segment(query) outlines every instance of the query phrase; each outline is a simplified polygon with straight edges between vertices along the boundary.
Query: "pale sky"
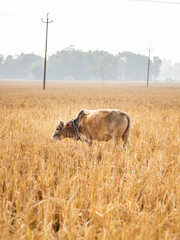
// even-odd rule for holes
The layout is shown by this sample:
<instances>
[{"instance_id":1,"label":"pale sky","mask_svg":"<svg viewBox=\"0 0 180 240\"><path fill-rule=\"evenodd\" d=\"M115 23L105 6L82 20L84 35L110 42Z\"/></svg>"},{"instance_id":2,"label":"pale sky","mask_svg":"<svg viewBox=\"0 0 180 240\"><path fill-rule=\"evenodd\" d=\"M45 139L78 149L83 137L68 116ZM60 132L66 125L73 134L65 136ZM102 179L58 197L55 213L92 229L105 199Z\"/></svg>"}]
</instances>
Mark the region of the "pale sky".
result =
<instances>
[{"instance_id":1,"label":"pale sky","mask_svg":"<svg viewBox=\"0 0 180 240\"><path fill-rule=\"evenodd\" d=\"M44 56L45 40L45 35L46 25L41 22L42 17L45 21L47 12L49 12L49 20L53 20L53 23L49 24L48 47L48 56L71 45L75 45L75 49L80 49L84 51L93 50L104 50L114 54L125 51L129 51L146 55L148 54L147 48L151 45L152 49L152 56L157 56L169 59L175 62L180 62L180 4L167 4L122 0L0 0L0 54L9 55L14 55L24 53L33 53ZM173 2L180 2L179 0Z\"/></svg>"}]
</instances>

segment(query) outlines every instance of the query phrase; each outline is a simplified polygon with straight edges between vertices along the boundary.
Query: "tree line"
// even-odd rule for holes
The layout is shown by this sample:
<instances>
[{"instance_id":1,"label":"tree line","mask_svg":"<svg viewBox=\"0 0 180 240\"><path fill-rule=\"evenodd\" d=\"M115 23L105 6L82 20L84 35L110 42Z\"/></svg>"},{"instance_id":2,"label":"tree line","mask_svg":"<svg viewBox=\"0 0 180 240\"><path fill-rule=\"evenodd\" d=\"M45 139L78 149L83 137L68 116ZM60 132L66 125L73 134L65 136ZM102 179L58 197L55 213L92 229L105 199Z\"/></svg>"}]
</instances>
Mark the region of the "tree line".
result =
<instances>
[{"instance_id":1,"label":"tree line","mask_svg":"<svg viewBox=\"0 0 180 240\"><path fill-rule=\"evenodd\" d=\"M146 80L147 74L147 69L148 57L143 55L137 54L130 52L125 52L119 53L115 55L109 53L105 51L86 51L77 50L72 47L69 47L61 51L59 51L55 54L49 56L47 64L47 79L52 80L103 80L142 81ZM3 79L34 79L34 80L43 78L43 71L44 59L40 56L33 54L25 54L23 53L14 57L10 55L5 58L0 54L0 78ZM161 59L158 57L154 57L150 63L150 79L155 79L159 76L161 64Z\"/></svg>"}]
</instances>

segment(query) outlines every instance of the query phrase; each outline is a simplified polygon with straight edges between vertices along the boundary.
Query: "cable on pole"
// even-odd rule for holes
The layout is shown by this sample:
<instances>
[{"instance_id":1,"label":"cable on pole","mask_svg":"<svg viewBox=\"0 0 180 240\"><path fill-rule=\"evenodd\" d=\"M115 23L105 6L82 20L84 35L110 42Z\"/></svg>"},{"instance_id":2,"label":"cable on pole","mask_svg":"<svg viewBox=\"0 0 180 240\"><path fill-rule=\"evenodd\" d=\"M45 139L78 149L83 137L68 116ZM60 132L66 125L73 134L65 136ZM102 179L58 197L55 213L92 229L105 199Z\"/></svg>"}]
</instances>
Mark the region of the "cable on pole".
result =
<instances>
[{"instance_id":1,"label":"cable on pole","mask_svg":"<svg viewBox=\"0 0 180 240\"><path fill-rule=\"evenodd\" d=\"M171 4L180 4L180 2L175 1L171 1L170 3L170 1L166 1L152 0L130 0L128 1L132 1L136 2L136 1L141 2L145 2L149 3L147 2L152 3L158 3Z\"/></svg>"}]
</instances>

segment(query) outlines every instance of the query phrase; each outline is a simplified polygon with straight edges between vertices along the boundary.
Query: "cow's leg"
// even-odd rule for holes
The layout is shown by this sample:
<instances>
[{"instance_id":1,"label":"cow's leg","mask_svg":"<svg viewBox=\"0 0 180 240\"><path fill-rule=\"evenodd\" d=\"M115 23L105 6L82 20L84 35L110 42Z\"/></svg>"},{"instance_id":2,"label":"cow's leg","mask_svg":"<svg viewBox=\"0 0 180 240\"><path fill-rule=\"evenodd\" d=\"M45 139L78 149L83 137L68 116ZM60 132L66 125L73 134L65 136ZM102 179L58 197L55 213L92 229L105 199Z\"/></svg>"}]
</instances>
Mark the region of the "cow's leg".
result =
<instances>
[{"instance_id":1,"label":"cow's leg","mask_svg":"<svg viewBox=\"0 0 180 240\"><path fill-rule=\"evenodd\" d=\"M115 137L117 136L113 137L113 142L115 146L115 150L117 150L119 139L119 137Z\"/></svg>"},{"instance_id":2,"label":"cow's leg","mask_svg":"<svg viewBox=\"0 0 180 240\"><path fill-rule=\"evenodd\" d=\"M85 137L81 137L81 140L85 142L89 145L90 148L92 148L92 140L89 138Z\"/></svg>"},{"instance_id":3,"label":"cow's leg","mask_svg":"<svg viewBox=\"0 0 180 240\"><path fill-rule=\"evenodd\" d=\"M92 141L88 141L88 144L91 149L92 147Z\"/></svg>"},{"instance_id":4,"label":"cow's leg","mask_svg":"<svg viewBox=\"0 0 180 240\"><path fill-rule=\"evenodd\" d=\"M90 140L84 140L84 142L86 142L91 149L92 147L92 141Z\"/></svg>"},{"instance_id":5,"label":"cow's leg","mask_svg":"<svg viewBox=\"0 0 180 240\"><path fill-rule=\"evenodd\" d=\"M123 135L122 138L124 142L123 147L123 148L126 152L127 148L127 147L126 147L128 143L128 149L130 148L130 143L128 137L130 136L126 135Z\"/></svg>"}]
</instances>

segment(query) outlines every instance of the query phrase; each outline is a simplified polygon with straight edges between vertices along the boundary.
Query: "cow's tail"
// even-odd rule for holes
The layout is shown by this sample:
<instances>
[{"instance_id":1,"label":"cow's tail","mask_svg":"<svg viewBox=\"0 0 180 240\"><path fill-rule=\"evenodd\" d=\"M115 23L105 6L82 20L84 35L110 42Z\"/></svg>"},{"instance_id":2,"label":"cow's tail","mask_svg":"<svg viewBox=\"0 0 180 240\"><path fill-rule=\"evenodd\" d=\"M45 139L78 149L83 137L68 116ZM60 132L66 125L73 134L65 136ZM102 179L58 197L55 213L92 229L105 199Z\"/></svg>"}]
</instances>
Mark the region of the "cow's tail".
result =
<instances>
[{"instance_id":1,"label":"cow's tail","mask_svg":"<svg viewBox=\"0 0 180 240\"><path fill-rule=\"evenodd\" d=\"M124 142L123 146L124 150L127 150L127 147L126 147L128 143L128 147L129 149L131 145L130 144L128 137L129 137L130 127L130 118L128 114L124 113L123 112L124 117L126 117L128 121L128 123L127 127L122 136L122 138Z\"/></svg>"},{"instance_id":2,"label":"cow's tail","mask_svg":"<svg viewBox=\"0 0 180 240\"><path fill-rule=\"evenodd\" d=\"M129 115L126 113L122 113L122 115L126 117L128 121L128 123L127 127L122 136L122 138L126 136L129 136L130 129L131 121Z\"/></svg>"}]
</instances>

